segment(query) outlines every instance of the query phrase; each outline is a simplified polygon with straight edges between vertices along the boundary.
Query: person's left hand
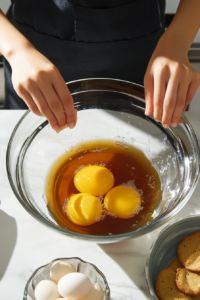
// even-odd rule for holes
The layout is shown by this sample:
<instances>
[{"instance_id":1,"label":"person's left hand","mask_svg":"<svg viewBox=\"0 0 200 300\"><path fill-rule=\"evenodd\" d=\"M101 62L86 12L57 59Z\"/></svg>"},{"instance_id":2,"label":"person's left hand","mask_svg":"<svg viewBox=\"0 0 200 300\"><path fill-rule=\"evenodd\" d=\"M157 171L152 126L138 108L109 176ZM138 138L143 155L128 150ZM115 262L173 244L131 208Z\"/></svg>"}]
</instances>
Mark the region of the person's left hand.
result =
<instances>
[{"instance_id":1,"label":"person's left hand","mask_svg":"<svg viewBox=\"0 0 200 300\"><path fill-rule=\"evenodd\" d=\"M192 100L200 84L200 73L195 70L191 65L188 59L187 52L182 49L171 41L168 41L162 36L150 60L144 79L146 106L145 114L148 115L154 114L154 117L157 122L161 122L166 129L171 125L175 127L177 126L181 117L181 113L184 113L188 105Z\"/></svg>"}]
</instances>

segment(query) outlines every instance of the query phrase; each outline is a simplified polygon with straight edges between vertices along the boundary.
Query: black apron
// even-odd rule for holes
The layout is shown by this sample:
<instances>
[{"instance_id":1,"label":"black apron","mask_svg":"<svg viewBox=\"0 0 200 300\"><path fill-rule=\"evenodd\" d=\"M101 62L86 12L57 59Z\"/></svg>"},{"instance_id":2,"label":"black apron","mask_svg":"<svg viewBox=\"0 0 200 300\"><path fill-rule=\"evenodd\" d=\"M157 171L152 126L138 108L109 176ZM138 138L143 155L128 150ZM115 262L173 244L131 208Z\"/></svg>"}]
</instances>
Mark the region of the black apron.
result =
<instances>
[{"instance_id":1,"label":"black apron","mask_svg":"<svg viewBox=\"0 0 200 300\"><path fill-rule=\"evenodd\" d=\"M57 67L66 82L86 78L113 78L125 80L137 83L142 85L145 73L148 63L160 37L164 30L164 16L165 0L138 0L127 2L129 0L108 0L104 1L78 0L14 0L7 14L8 18L19 31L43 54ZM5 81L5 109L27 109L26 103L18 96L13 88L11 77L13 73L8 62L4 59Z\"/></svg>"}]
</instances>

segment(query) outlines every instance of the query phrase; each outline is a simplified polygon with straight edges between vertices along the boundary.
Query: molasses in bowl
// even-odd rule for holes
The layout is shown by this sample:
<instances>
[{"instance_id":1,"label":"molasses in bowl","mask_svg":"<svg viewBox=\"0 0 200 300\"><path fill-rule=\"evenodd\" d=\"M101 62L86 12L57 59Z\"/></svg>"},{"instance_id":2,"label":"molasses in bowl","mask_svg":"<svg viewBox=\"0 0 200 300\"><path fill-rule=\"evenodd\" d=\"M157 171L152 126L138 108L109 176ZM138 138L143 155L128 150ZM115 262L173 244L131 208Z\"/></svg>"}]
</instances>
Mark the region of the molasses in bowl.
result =
<instances>
[{"instance_id":1,"label":"molasses in bowl","mask_svg":"<svg viewBox=\"0 0 200 300\"><path fill-rule=\"evenodd\" d=\"M199 177L199 147L194 131L186 117L182 114L182 122L175 128L171 127L166 129L154 120L153 116L147 117L144 113L145 107L144 88L133 83L111 79L86 79L68 83L68 87L74 98L75 107L78 112L78 119L76 127L72 131L68 128L57 134L51 128L46 119L35 115L30 111L26 112L15 127L9 142L7 152L7 173L12 188L17 198L26 210L35 218L43 224L63 234L68 236L100 243L111 243L141 236L161 226L176 214L189 200L197 184ZM95 174L97 185L94 189L91 183L81 185L82 179ZM128 201L129 197L134 197L134 204ZM120 198L116 205L115 201L116 197Z\"/></svg>"}]
</instances>

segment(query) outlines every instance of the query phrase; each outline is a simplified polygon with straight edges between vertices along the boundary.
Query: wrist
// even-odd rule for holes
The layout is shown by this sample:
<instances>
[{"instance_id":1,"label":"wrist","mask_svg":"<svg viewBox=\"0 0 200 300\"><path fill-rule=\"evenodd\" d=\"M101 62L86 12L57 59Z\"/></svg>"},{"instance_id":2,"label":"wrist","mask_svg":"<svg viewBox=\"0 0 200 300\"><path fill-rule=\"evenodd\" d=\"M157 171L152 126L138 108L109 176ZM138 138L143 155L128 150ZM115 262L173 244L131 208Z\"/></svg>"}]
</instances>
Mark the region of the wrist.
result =
<instances>
[{"instance_id":1,"label":"wrist","mask_svg":"<svg viewBox=\"0 0 200 300\"><path fill-rule=\"evenodd\" d=\"M190 48L190 45L186 44L184 40L182 42L182 38L179 38L179 36L176 32L166 31L165 32L161 37L159 41L155 50L157 54L158 55L165 56L171 56L171 55L176 59L178 60L182 58L185 59L189 58L188 57L188 52Z\"/></svg>"},{"instance_id":2,"label":"wrist","mask_svg":"<svg viewBox=\"0 0 200 300\"><path fill-rule=\"evenodd\" d=\"M30 48L34 46L29 42L27 38L20 33L11 23L6 17L0 9L0 51L5 58L11 63L16 54L21 52L25 49L29 49Z\"/></svg>"},{"instance_id":3,"label":"wrist","mask_svg":"<svg viewBox=\"0 0 200 300\"><path fill-rule=\"evenodd\" d=\"M13 49L12 48L8 49L4 55L5 57L8 61L11 66L13 65L16 60L20 59L20 57L23 57L31 50L36 48L27 40L25 41L24 41L19 45Z\"/></svg>"},{"instance_id":4,"label":"wrist","mask_svg":"<svg viewBox=\"0 0 200 300\"><path fill-rule=\"evenodd\" d=\"M183 33L181 29L177 28L169 27L165 32L162 37L166 47L167 47L168 44L170 48L171 47L173 46L173 48L177 49L177 53L179 50L182 54L183 52L187 55L193 40L194 39L189 39L185 36L187 35Z\"/></svg>"}]
</instances>

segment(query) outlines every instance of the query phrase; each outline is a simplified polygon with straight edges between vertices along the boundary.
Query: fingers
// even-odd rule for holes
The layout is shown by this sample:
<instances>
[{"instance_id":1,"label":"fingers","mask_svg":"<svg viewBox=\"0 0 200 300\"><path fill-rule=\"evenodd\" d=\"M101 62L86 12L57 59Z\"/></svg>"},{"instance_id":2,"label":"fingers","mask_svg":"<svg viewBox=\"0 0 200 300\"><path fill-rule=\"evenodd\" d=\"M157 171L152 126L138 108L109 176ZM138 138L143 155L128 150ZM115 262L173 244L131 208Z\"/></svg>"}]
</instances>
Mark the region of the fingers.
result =
<instances>
[{"instance_id":1,"label":"fingers","mask_svg":"<svg viewBox=\"0 0 200 300\"><path fill-rule=\"evenodd\" d=\"M23 99L31 111L35 114L39 116L43 116L42 114L35 103L30 94L21 86L19 86L16 90L17 94Z\"/></svg>"},{"instance_id":2,"label":"fingers","mask_svg":"<svg viewBox=\"0 0 200 300\"><path fill-rule=\"evenodd\" d=\"M43 85L39 84L39 87L44 99L46 100L47 104L48 107L54 116L55 116L56 122L60 127L62 127L67 124L66 115L64 112L64 108L61 101L60 100L51 84L48 82L47 82ZM47 111L47 115L49 115L49 111Z\"/></svg>"},{"instance_id":3,"label":"fingers","mask_svg":"<svg viewBox=\"0 0 200 300\"><path fill-rule=\"evenodd\" d=\"M198 88L199 88L200 82L200 78L199 74L197 74L194 80L190 83L187 94L185 104L183 111L184 114L185 112L185 111L187 107L192 100L195 95Z\"/></svg>"},{"instance_id":4,"label":"fingers","mask_svg":"<svg viewBox=\"0 0 200 300\"><path fill-rule=\"evenodd\" d=\"M163 110L162 121L163 127L167 128L171 125L172 117L175 107L177 98L178 88L179 82L177 78L173 77L171 77L168 83L164 99L163 106Z\"/></svg>"},{"instance_id":5,"label":"fingers","mask_svg":"<svg viewBox=\"0 0 200 300\"><path fill-rule=\"evenodd\" d=\"M170 120L171 111L166 109L166 113L168 114L168 118L164 119L164 115L163 118L163 125L165 128L164 123L167 123L167 125L171 125L175 127L179 124L181 117L181 113L185 112L186 109L188 105L192 100L199 86L200 82L199 76L198 72L194 72L193 76L185 76L180 82L178 86L177 93L176 97L175 95L175 91L172 93L175 100L175 104L172 116L171 117L171 122L167 122ZM174 80L172 79L174 83L174 89L176 89L177 80L174 77ZM166 98L167 100L167 95ZM170 95L169 98L170 100Z\"/></svg>"},{"instance_id":6,"label":"fingers","mask_svg":"<svg viewBox=\"0 0 200 300\"><path fill-rule=\"evenodd\" d=\"M166 90L166 86L168 79L168 72L165 71L165 69L159 68L155 70L154 77L154 117L157 122L159 122L162 120L163 112L163 104Z\"/></svg>"},{"instance_id":7,"label":"fingers","mask_svg":"<svg viewBox=\"0 0 200 300\"><path fill-rule=\"evenodd\" d=\"M145 94L145 102L146 107L145 109L145 113L147 116L152 114L154 110L153 102L154 92L153 76L150 74L146 73L144 80Z\"/></svg>"},{"instance_id":8,"label":"fingers","mask_svg":"<svg viewBox=\"0 0 200 300\"><path fill-rule=\"evenodd\" d=\"M179 84L177 96L176 103L172 117L171 121L171 125L174 127L175 127L179 124L180 120L181 114L183 111L186 104L186 97L188 89L188 82L185 80L184 80Z\"/></svg>"},{"instance_id":9,"label":"fingers","mask_svg":"<svg viewBox=\"0 0 200 300\"><path fill-rule=\"evenodd\" d=\"M181 113L185 112L188 105L192 100L200 84L200 74L193 69L186 68L182 68L178 66L171 68L158 66L154 68L153 81L152 85L152 78L149 76L145 78L145 89L146 109L145 114L150 115L153 111L154 117L157 122L162 121L163 127L167 128L170 126L176 127L179 123L181 117Z\"/></svg>"},{"instance_id":10,"label":"fingers","mask_svg":"<svg viewBox=\"0 0 200 300\"><path fill-rule=\"evenodd\" d=\"M57 74L57 75L53 83L54 88L59 98L66 115L66 121L68 125L70 128L74 128L76 124L77 116L77 112L74 107L74 102L72 97L68 89L64 80L60 74Z\"/></svg>"},{"instance_id":11,"label":"fingers","mask_svg":"<svg viewBox=\"0 0 200 300\"><path fill-rule=\"evenodd\" d=\"M35 83L32 83L29 87L29 93L30 93L33 100L37 106L42 115L46 117L48 120L52 128L57 131L61 130L60 126L59 126L56 118L54 114L50 108L46 100L41 92Z\"/></svg>"},{"instance_id":12,"label":"fingers","mask_svg":"<svg viewBox=\"0 0 200 300\"><path fill-rule=\"evenodd\" d=\"M24 84L18 84L18 87L15 86L15 89L20 97L25 101L30 109L36 114L40 116L45 116L48 120L52 128L58 132L67 127L67 123L70 128L74 128L76 124L77 116L77 112L74 108L74 104L73 99L62 77L58 70L52 74L51 80L49 80L48 76L44 73L39 74L37 80L29 79L22 83Z\"/></svg>"}]
</instances>

